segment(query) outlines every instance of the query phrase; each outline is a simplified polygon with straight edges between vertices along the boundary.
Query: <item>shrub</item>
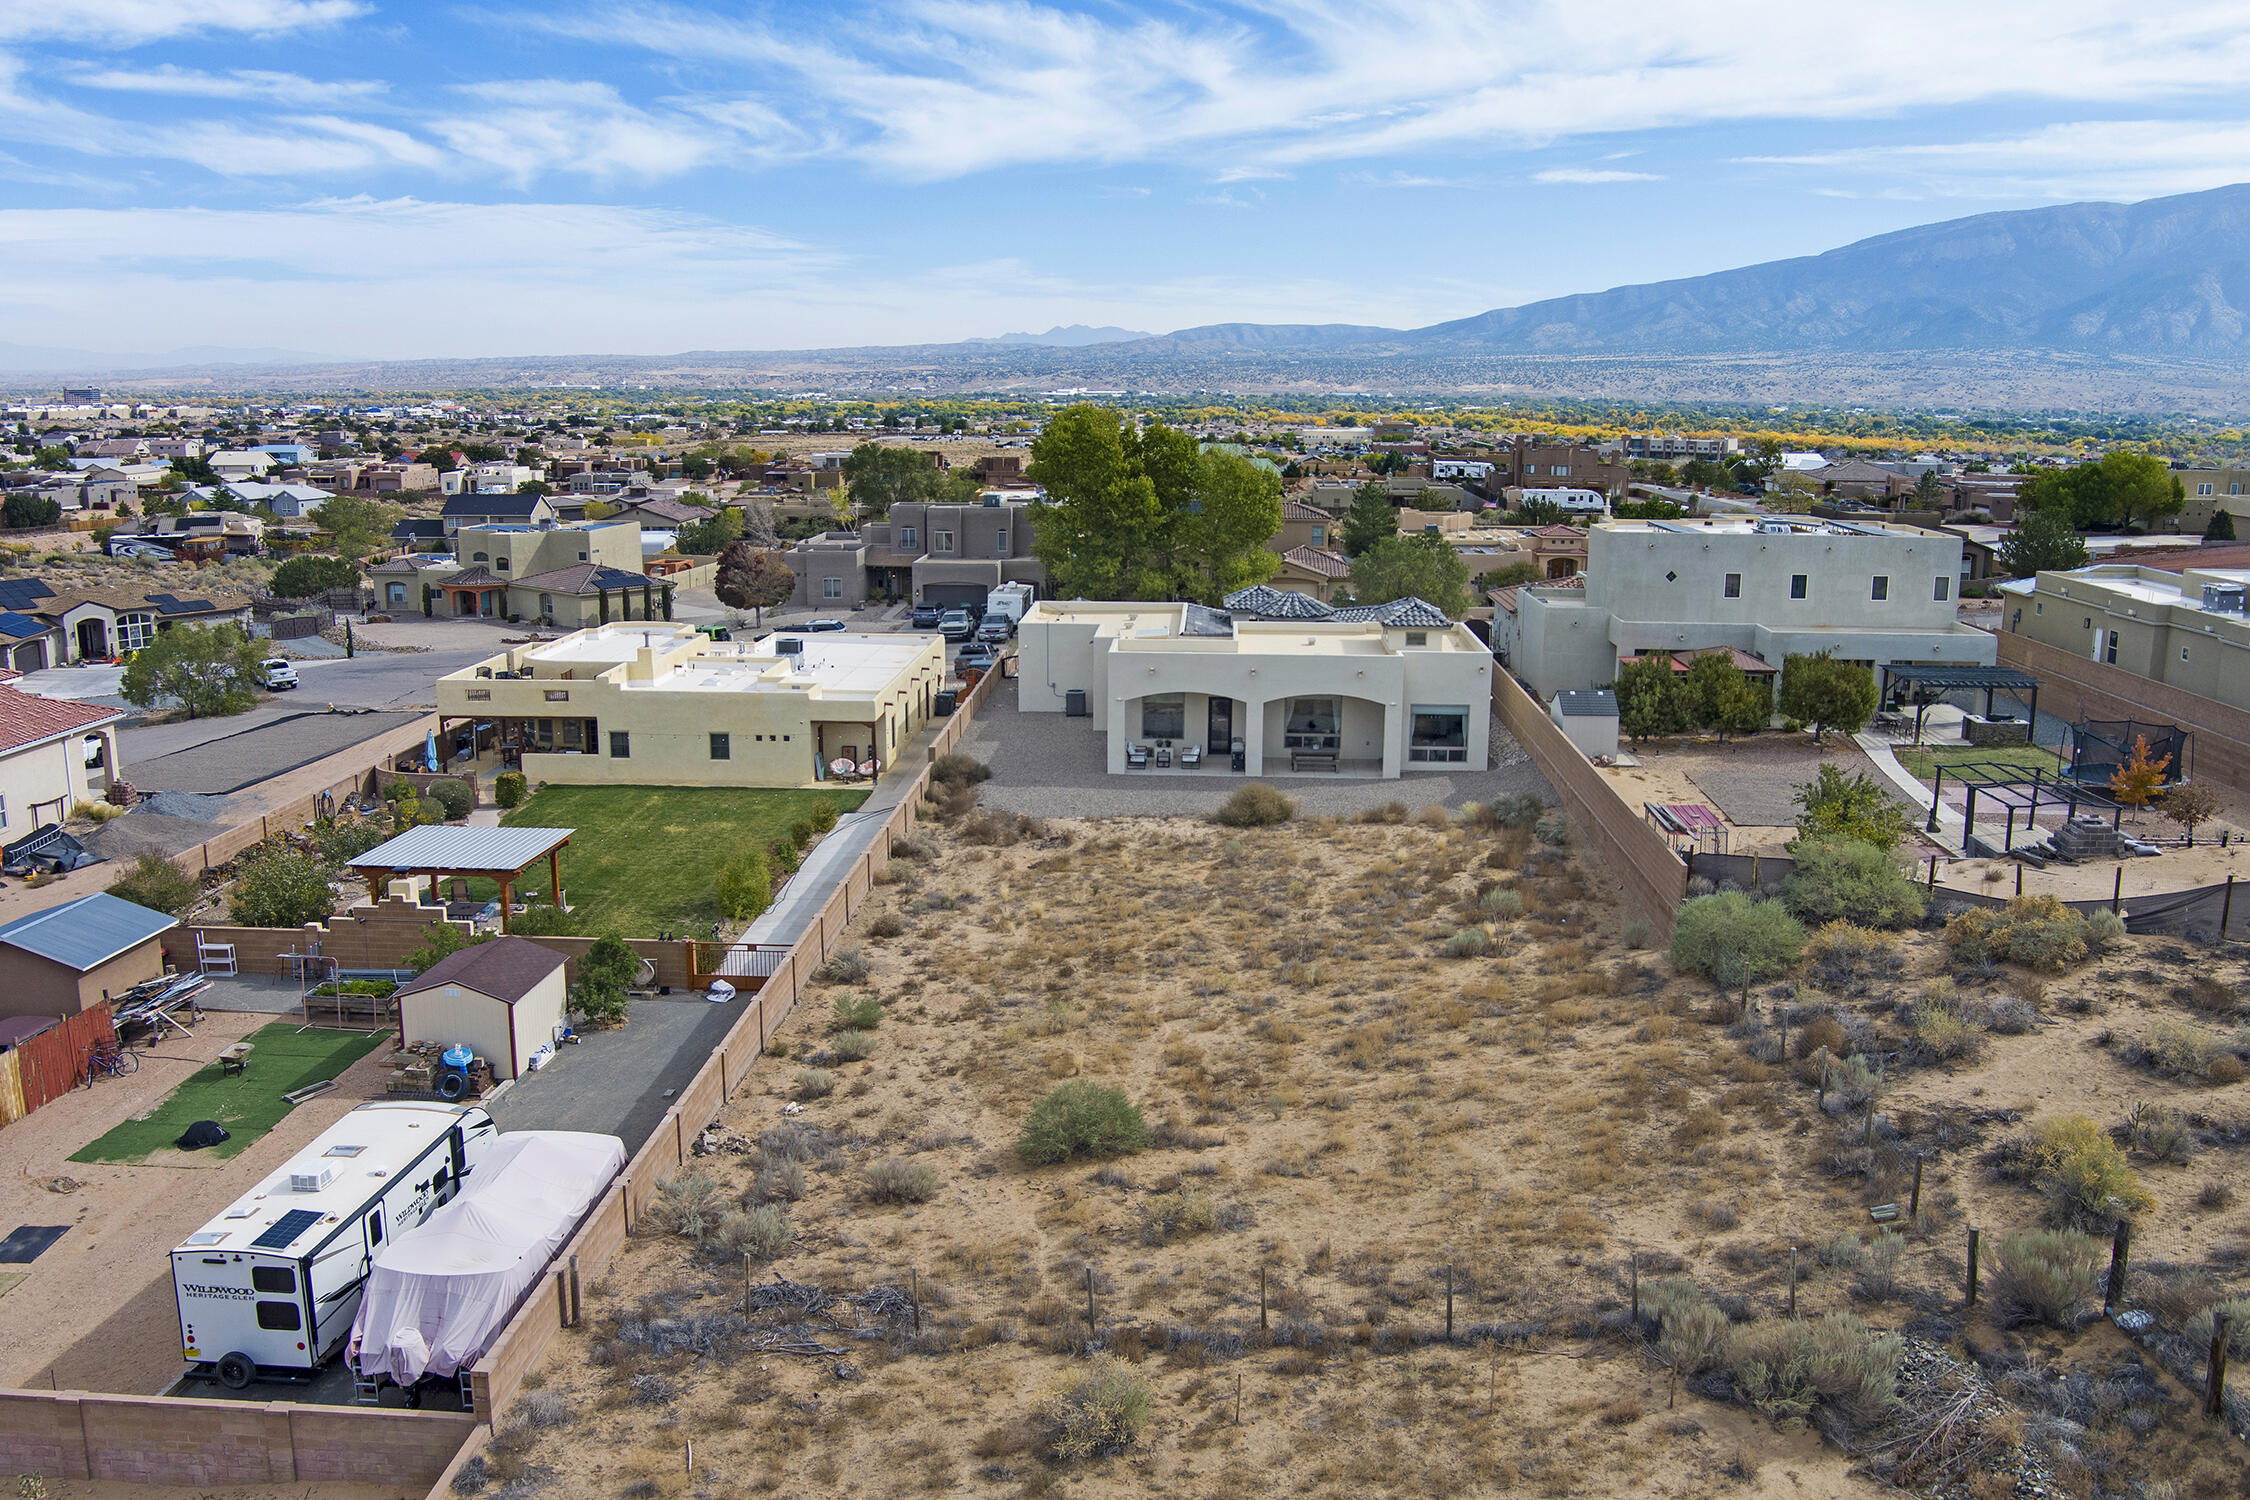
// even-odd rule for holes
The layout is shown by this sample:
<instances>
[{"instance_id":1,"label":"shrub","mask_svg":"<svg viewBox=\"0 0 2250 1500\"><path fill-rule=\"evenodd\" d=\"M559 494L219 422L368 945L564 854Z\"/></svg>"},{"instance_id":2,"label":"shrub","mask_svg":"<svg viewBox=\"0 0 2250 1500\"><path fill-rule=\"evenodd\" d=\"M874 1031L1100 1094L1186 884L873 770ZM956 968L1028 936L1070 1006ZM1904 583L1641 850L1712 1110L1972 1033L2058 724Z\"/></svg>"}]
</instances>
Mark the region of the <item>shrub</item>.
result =
<instances>
[{"instance_id":1,"label":"shrub","mask_svg":"<svg viewBox=\"0 0 2250 1500\"><path fill-rule=\"evenodd\" d=\"M1452 958L1466 958L1484 955L1490 951L1492 946L1490 936L1484 929L1477 927L1465 927L1454 932L1446 941L1443 948L1445 955Z\"/></svg>"},{"instance_id":2,"label":"shrub","mask_svg":"<svg viewBox=\"0 0 2250 1500\"><path fill-rule=\"evenodd\" d=\"M886 939L902 935L906 930L904 920L894 912L885 912L872 921L867 930L869 938Z\"/></svg>"},{"instance_id":3,"label":"shrub","mask_svg":"<svg viewBox=\"0 0 2250 1500\"><path fill-rule=\"evenodd\" d=\"M583 924L577 915L550 904L534 904L511 919L510 933L521 936L566 936L581 935Z\"/></svg>"},{"instance_id":4,"label":"shrub","mask_svg":"<svg viewBox=\"0 0 2250 1500\"><path fill-rule=\"evenodd\" d=\"M434 782L425 793L425 800L434 801L442 807L448 822L466 818L475 805L474 795L466 783L451 779Z\"/></svg>"},{"instance_id":5,"label":"shrub","mask_svg":"<svg viewBox=\"0 0 2250 1500\"><path fill-rule=\"evenodd\" d=\"M2079 1223L2106 1224L2121 1216L2152 1209L2155 1201L2141 1186L2117 1145L2105 1131L2085 1116L2069 1115L2043 1121L2010 1152L2017 1171L2028 1181L2045 1191L2058 1218Z\"/></svg>"},{"instance_id":6,"label":"shrub","mask_svg":"<svg viewBox=\"0 0 2250 1500\"><path fill-rule=\"evenodd\" d=\"M1033 1106L1015 1146L1019 1157L1030 1166L1046 1165L1078 1157L1103 1158L1135 1153L1145 1148L1150 1134L1141 1112L1122 1092L1083 1080L1070 1080L1053 1089Z\"/></svg>"},{"instance_id":7,"label":"shrub","mask_svg":"<svg viewBox=\"0 0 2250 1500\"><path fill-rule=\"evenodd\" d=\"M1523 915L1524 905L1521 895L1515 890L1501 886L1494 886L1483 893L1478 904L1485 913L1497 920L1513 920ZM1644 939L1647 931L1647 923L1640 923Z\"/></svg>"},{"instance_id":8,"label":"shrub","mask_svg":"<svg viewBox=\"0 0 2250 1500\"><path fill-rule=\"evenodd\" d=\"M105 802L79 800L72 804L68 815L71 820L92 822L100 825L124 813L124 808Z\"/></svg>"},{"instance_id":9,"label":"shrub","mask_svg":"<svg viewBox=\"0 0 2250 1500\"><path fill-rule=\"evenodd\" d=\"M715 1255L729 1261L738 1261L745 1256L760 1262L771 1261L784 1253L794 1238L793 1224L776 1204L760 1204L747 1210L731 1209L721 1215L706 1242L706 1248Z\"/></svg>"},{"instance_id":10,"label":"shrub","mask_svg":"<svg viewBox=\"0 0 2250 1500\"><path fill-rule=\"evenodd\" d=\"M1138 1206L1143 1242L1152 1245L1163 1245L1177 1238L1207 1233L1222 1227L1236 1228L1241 1220L1230 1222L1207 1192L1199 1188L1188 1188L1175 1192L1152 1194Z\"/></svg>"},{"instance_id":11,"label":"shrub","mask_svg":"<svg viewBox=\"0 0 2250 1500\"><path fill-rule=\"evenodd\" d=\"M839 809L833 801L823 798L814 804L810 813L810 820L815 831L823 834L833 829L840 815Z\"/></svg>"},{"instance_id":12,"label":"shrub","mask_svg":"<svg viewBox=\"0 0 2250 1500\"><path fill-rule=\"evenodd\" d=\"M1793 1045L1795 1054L1800 1060L1812 1058L1824 1048L1834 1057L1840 1058L1848 1054L1848 1036L1842 1024L1832 1015L1822 1014L1807 1021L1800 1027Z\"/></svg>"},{"instance_id":13,"label":"shrub","mask_svg":"<svg viewBox=\"0 0 2250 1500\"><path fill-rule=\"evenodd\" d=\"M2088 914L2083 918L2086 930L2086 940L2090 949L2097 954L2108 950L2128 936L2126 926L2122 916L2112 910L2102 909Z\"/></svg>"},{"instance_id":14,"label":"shrub","mask_svg":"<svg viewBox=\"0 0 2250 1500\"><path fill-rule=\"evenodd\" d=\"M1237 789L1214 815L1214 821L1224 826L1241 828L1275 826L1289 821L1295 814L1295 803L1276 789L1263 783L1250 783Z\"/></svg>"},{"instance_id":15,"label":"shrub","mask_svg":"<svg viewBox=\"0 0 2250 1500\"><path fill-rule=\"evenodd\" d=\"M1838 994L1861 995L1877 981L1893 979L1904 969L1894 937L1844 920L1832 920L1812 935L1807 944L1808 976L1818 987Z\"/></svg>"},{"instance_id":16,"label":"shrub","mask_svg":"<svg viewBox=\"0 0 2250 1500\"><path fill-rule=\"evenodd\" d=\"M1135 1372L1132 1366L1106 1354L1097 1356L1086 1371L1051 1389L1038 1405L1039 1414L1051 1426L1045 1448L1052 1459L1066 1463L1116 1454L1133 1445L1146 1425L1154 1402L1149 1383Z\"/></svg>"},{"instance_id":17,"label":"shrub","mask_svg":"<svg viewBox=\"0 0 2250 1500\"><path fill-rule=\"evenodd\" d=\"M1925 1061L1947 1061L1974 1058L1982 1048L1982 1028L1942 1000L1926 997L1915 1003L1908 1015L1907 1026L1911 1050Z\"/></svg>"},{"instance_id":18,"label":"shrub","mask_svg":"<svg viewBox=\"0 0 2250 1500\"><path fill-rule=\"evenodd\" d=\"M873 1031L883 1019L883 1009L878 999L871 995L841 996L835 1001L829 1029L833 1032L854 1030Z\"/></svg>"},{"instance_id":19,"label":"shrub","mask_svg":"<svg viewBox=\"0 0 2250 1500\"><path fill-rule=\"evenodd\" d=\"M508 771L499 774L494 781L494 794L497 805L504 809L512 809L520 805L525 799L527 788L527 779L522 772Z\"/></svg>"},{"instance_id":20,"label":"shrub","mask_svg":"<svg viewBox=\"0 0 2250 1500\"><path fill-rule=\"evenodd\" d=\"M2096 1237L2070 1230L2037 1230L2004 1236L1991 1280L1995 1309L2005 1325L2037 1321L2059 1329L2074 1329L2079 1308L2099 1292L2107 1245Z\"/></svg>"},{"instance_id":21,"label":"shrub","mask_svg":"<svg viewBox=\"0 0 2250 1500\"><path fill-rule=\"evenodd\" d=\"M2158 1070L2175 1076L2205 1078L2213 1076L2213 1066L2222 1058L2234 1061L2219 1040L2194 1025L2161 1017L2152 1026L2141 1047L2147 1063Z\"/></svg>"},{"instance_id":22,"label":"shrub","mask_svg":"<svg viewBox=\"0 0 2250 1500\"><path fill-rule=\"evenodd\" d=\"M715 902L722 915L733 923L754 920L772 905L772 877L763 852L754 845L732 851L720 866L715 883Z\"/></svg>"},{"instance_id":23,"label":"shrub","mask_svg":"<svg viewBox=\"0 0 2250 1500\"><path fill-rule=\"evenodd\" d=\"M1946 940L1955 958L1967 964L2003 961L2058 972L2084 960L2092 943L2092 926L2053 896L2023 896L2012 899L2004 909L1973 908L1956 914L1947 923Z\"/></svg>"},{"instance_id":24,"label":"shrub","mask_svg":"<svg viewBox=\"0 0 2250 1500\"><path fill-rule=\"evenodd\" d=\"M876 1049L877 1039L874 1032L862 1029L851 1029L834 1033L829 1040L829 1049L840 1061L851 1062L865 1060Z\"/></svg>"},{"instance_id":25,"label":"shrub","mask_svg":"<svg viewBox=\"0 0 2250 1500\"><path fill-rule=\"evenodd\" d=\"M817 971L817 977L829 983L864 983L871 973L869 962L857 947L842 947L834 951Z\"/></svg>"},{"instance_id":26,"label":"shrub","mask_svg":"<svg viewBox=\"0 0 2250 1500\"><path fill-rule=\"evenodd\" d=\"M1568 843L1568 827L1566 818L1558 811L1542 815L1534 826L1534 834L1540 843L1552 847L1561 847Z\"/></svg>"},{"instance_id":27,"label":"shrub","mask_svg":"<svg viewBox=\"0 0 2250 1500\"><path fill-rule=\"evenodd\" d=\"M836 1075L824 1069L809 1069L798 1072L796 1079L795 1097L801 1101L815 1100L826 1097L833 1092L837 1082Z\"/></svg>"},{"instance_id":28,"label":"shrub","mask_svg":"<svg viewBox=\"0 0 2250 1500\"><path fill-rule=\"evenodd\" d=\"M1629 949L1640 949L1646 947L1651 931L1650 924L1644 920L1636 919L1625 924L1621 932L1622 943ZM1520 909L1520 897L1518 903Z\"/></svg>"},{"instance_id":29,"label":"shrub","mask_svg":"<svg viewBox=\"0 0 2250 1500\"><path fill-rule=\"evenodd\" d=\"M1677 971L1699 975L1722 989L1747 990L1753 984L1786 972L1796 964L1805 939L1801 925L1778 903L1756 901L1740 892L1726 892L1692 899L1683 905L1676 920L1671 958Z\"/></svg>"},{"instance_id":30,"label":"shrub","mask_svg":"<svg viewBox=\"0 0 2250 1500\"><path fill-rule=\"evenodd\" d=\"M797 819L790 825L789 840L794 847L801 851L813 841L814 835L813 825L809 819Z\"/></svg>"},{"instance_id":31,"label":"shrub","mask_svg":"<svg viewBox=\"0 0 2250 1500\"><path fill-rule=\"evenodd\" d=\"M1905 1239L1897 1230L1885 1229L1878 1233L1874 1241L1865 1248L1860 1265L1857 1290L1861 1296L1877 1301L1887 1300L1896 1294L1898 1287L1898 1273L1905 1251Z\"/></svg>"},{"instance_id":32,"label":"shrub","mask_svg":"<svg viewBox=\"0 0 2250 1500\"><path fill-rule=\"evenodd\" d=\"M798 847L787 839L773 841L768 847L768 868L776 875L784 877L794 874L800 866Z\"/></svg>"},{"instance_id":33,"label":"shrub","mask_svg":"<svg viewBox=\"0 0 2250 1500\"><path fill-rule=\"evenodd\" d=\"M679 1175L659 1182L655 1196L643 1210L642 1218L651 1228L701 1244L716 1229L725 1207L717 1181L703 1172Z\"/></svg>"},{"instance_id":34,"label":"shrub","mask_svg":"<svg viewBox=\"0 0 2250 1500\"><path fill-rule=\"evenodd\" d=\"M2229 1320L2228 1350L2233 1358L2250 1359L2250 1295L2218 1301L2189 1319L2184 1331L2188 1339L2198 1350L2207 1351L2214 1333L2217 1315L2224 1314Z\"/></svg>"},{"instance_id":35,"label":"shrub","mask_svg":"<svg viewBox=\"0 0 2250 1500\"><path fill-rule=\"evenodd\" d=\"M926 835L911 833L893 838L891 842L891 854L894 859L924 860L934 857L936 850L935 842Z\"/></svg>"},{"instance_id":36,"label":"shrub","mask_svg":"<svg viewBox=\"0 0 2250 1500\"><path fill-rule=\"evenodd\" d=\"M243 857L229 909L233 922L244 926L294 928L325 919L332 913L336 898L329 884L331 872L326 864L300 854L275 840L257 846Z\"/></svg>"},{"instance_id":37,"label":"shrub","mask_svg":"<svg viewBox=\"0 0 2250 1500\"><path fill-rule=\"evenodd\" d=\"M1827 1065L1827 1096L1840 1102L1844 1108L1855 1109L1871 1104L1882 1092L1883 1078L1875 1069L1857 1056L1838 1058L1832 1056Z\"/></svg>"},{"instance_id":38,"label":"shrub","mask_svg":"<svg viewBox=\"0 0 2250 1500\"><path fill-rule=\"evenodd\" d=\"M1865 843L1885 852L1894 848L1903 840L1912 825L1909 813L1874 776L1864 771L1848 777L1833 762L1822 762L1814 780L1796 788L1798 843L1836 841Z\"/></svg>"},{"instance_id":39,"label":"shrub","mask_svg":"<svg viewBox=\"0 0 2250 1500\"><path fill-rule=\"evenodd\" d=\"M865 1194L871 1201L881 1203L925 1203L935 1196L940 1186L938 1170L929 1163L892 1158L870 1163L864 1173Z\"/></svg>"},{"instance_id":40,"label":"shrub","mask_svg":"<svg viewBox=\"0 0 2250 1500\"><path fill-rule=\"evenodd\" d=\"M323 860L340 867L391 837L376 818L362 818L351 822L332 822L316 830L313 838Z\"/></svg>"},{"instance_id":41,"label":"shrub","mask_svg":"<svg viewBox=\"0 0 2250 1500\"><path fill-rule=\"evenodd\" d=\"M1851 921L1864 927L1904 928L1921 920L1927 900L1925 891L1895 854L1877 845L1853 839L1800 839L1792 846L1793 870L1783 884L1782 899L1792 913L1807 922Z\"/></svg>"},{"instance_id":42,"label":"shrub","mask_svg":"<svg viewBox=\"0 0 2250 1500\"><path fill-rule=\"evenodd\" d=\"M1876 1335L1851 1314L1833 1312L1817 1319L1769 1321L1736 1330L1728 1340L1724 1359L1741 1398L1785 1424L1802 1420L1818 1407L1828 1407L1849 1424L1862 1427L1882 1420L1897 1404L1897 1367L1904 1343L1897 1335Z\"/></svg>"},{"instance_id":43,"label":"shrub","mask_svg":"<svg viewBox=\"0 0 2250 1500\"><path fill-rule=\"evenodd\" d=\"M167 915L178 916L194 904L201 892L201 883L155 851L144 851L126 876L109 887L110 894Z\"/></svg>"},{"instance_id":44,"label":"shrub","mask_svg":"<svg viewBox=\"0 0 2250 1500\"><path fill-rule=\"evenodd\" d=\"M931 781L956 785L975 786L989 779L993 773L989 767L967 755L956 752L940 756L932 765Z\"/></svg>"}]
</instances>

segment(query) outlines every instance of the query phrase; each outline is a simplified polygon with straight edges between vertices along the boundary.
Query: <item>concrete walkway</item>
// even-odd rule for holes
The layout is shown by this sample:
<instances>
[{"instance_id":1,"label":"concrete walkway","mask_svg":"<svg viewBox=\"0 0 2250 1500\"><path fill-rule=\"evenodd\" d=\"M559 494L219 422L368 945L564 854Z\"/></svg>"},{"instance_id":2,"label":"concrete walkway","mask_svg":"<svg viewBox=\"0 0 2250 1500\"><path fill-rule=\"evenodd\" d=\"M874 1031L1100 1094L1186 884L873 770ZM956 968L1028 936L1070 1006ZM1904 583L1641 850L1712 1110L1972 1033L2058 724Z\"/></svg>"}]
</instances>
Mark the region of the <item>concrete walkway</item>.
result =
<instances>
[{"instance_id":1,"label":"concrete walkway","mask_svg":"<svg viewBox=\"0 0 2250 1500\"><path fill-rule=\"evenodd\" d=\"M1928 831L1927 817L1933 798L1930 788L1906 771L1898 761L1888 739L1865 731L1852 737L1897 796L1917 813L1916 827L1923 830L1923 836L1958 857L1965 852L1964 815L1947 806L1940 804L1935 832Z\"/></svg>"},{"instance_id":2,"label":"concrete walkway","mask_svg":"<svg viewBox=\"0 0 2250 1500\"><path fill-rule=\"evenodd\" d=\"M897 755L861 808L841 816L834 828L817 843L795 875L788 880L772 907L752 922L737 941L791 945L817 921L818 915L845 880L856 859L872 845L929 760L929 746L948 721L932 719Z\"/></svg>"}]
</instances>

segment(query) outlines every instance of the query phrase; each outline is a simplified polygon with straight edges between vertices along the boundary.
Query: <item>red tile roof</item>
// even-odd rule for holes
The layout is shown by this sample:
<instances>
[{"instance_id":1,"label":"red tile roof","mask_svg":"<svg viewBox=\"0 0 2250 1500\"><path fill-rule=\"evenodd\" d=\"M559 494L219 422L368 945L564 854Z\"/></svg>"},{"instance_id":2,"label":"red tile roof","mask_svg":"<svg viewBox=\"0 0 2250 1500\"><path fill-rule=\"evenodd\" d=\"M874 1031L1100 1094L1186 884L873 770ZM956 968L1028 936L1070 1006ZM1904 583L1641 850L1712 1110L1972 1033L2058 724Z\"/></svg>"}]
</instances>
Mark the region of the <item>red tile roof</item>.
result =
<instances>
[{"instance_id":1,"label":"red tile roof","mask_svg":"<svg viewBox=\"0 0 2250 1500\"><path fill-rule=\"evenodd\" d=\"M119 709L43 697L0 685L0 753L44 741L78 730L117 721L125 717Z\"/></svg>"},{"instance_id":2,"label":"red tile roof","mask_svg":"<svg viewBox=\"0 0 2250 1500\"><path fill-rule=\"evenodd\" d=\"M1323 522L1333 519L1328 512L1306 503L1289 499L1284 499L1284 521L1310 521Z\"/></svg>"}]
</instances>

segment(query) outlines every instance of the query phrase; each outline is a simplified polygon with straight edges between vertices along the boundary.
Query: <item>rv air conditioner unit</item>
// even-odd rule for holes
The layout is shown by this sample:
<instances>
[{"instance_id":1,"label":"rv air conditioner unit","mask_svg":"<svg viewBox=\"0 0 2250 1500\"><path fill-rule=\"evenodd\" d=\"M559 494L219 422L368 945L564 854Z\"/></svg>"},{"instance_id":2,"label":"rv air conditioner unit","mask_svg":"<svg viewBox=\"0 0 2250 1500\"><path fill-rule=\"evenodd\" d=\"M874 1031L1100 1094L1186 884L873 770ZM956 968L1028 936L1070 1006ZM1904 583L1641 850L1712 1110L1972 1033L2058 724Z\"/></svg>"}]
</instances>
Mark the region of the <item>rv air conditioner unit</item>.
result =
<instances>
[{"instance_id":1,"label":"rv air conditioner unit","mask_svg":"<svg viewBox=\"0 0 2250 1500\"><path fill-rule=\"evenodd\" d=\"M335 1166L321 1165L314 1171L293 1172L290 1177L291 1191L298 1193L315 1193L324 1191L334 1184L338 1174Z\"/></svg>"}]
</instances>

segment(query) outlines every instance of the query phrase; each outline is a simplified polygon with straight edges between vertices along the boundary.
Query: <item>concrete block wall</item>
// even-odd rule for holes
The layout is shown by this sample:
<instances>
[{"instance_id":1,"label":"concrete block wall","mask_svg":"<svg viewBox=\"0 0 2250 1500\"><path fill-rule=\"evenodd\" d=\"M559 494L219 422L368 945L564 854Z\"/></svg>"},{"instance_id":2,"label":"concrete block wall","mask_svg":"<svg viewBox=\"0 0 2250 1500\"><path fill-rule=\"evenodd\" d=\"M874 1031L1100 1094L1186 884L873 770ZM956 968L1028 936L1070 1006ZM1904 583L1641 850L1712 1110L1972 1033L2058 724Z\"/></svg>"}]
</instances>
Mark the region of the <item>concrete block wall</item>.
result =
<instances>
[{"instance_id":1,"label":"concrete block wall","mask_svg":"<svg viewBox=\"0 0 2250 1500\"><path fill-rule=\"evenodd\" d=\"M2194 736L2187 757L2190 777L2215 781L2239 791L2250 791L2250 713L2017 633L1998 634L1998 664L2029 672L2039 679L2039 705L2042 711L2067 719L2133 719L2171 723L2186 729Z\"/></svg>"}]
</instances>

